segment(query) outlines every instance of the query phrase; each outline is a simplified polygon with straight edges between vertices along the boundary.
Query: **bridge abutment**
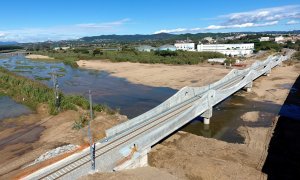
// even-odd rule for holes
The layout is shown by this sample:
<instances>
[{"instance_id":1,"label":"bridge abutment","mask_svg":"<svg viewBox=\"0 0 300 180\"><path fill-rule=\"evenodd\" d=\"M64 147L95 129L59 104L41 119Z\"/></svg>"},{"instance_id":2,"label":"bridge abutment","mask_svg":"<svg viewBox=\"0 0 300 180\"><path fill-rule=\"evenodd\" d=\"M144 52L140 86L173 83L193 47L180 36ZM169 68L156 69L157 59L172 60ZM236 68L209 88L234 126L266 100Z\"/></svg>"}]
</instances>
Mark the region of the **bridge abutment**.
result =
<instances>
[{"instance_id":1,"label":"bridge abutment","mask_svg":"<svg viewBox=\"0 0 300 180\"><path fill-rule=\"evenodd\" d=\"M128 169L132 169L140 167L144 167L148 166L148 153L150 152L151 148L147 148L141 151L138 151L133 154L129 156L125 157L124 158L122 161L125 160L121 164L116 166L113 170L115 171L119 171Z\"/></svg>"}]
</instances>

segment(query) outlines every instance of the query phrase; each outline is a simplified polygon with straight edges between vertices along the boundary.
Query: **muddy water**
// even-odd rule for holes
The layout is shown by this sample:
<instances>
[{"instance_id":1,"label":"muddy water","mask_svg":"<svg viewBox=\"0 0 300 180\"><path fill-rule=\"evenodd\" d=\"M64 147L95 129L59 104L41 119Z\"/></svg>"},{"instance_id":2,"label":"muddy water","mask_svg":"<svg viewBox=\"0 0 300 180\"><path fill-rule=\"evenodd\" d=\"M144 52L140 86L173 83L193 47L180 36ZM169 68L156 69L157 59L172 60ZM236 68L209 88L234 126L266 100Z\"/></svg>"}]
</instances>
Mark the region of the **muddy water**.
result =
<instances>
[{"instance_id":1,"label":"muddy water","mask_svg":"<svg viewBox=\"0 0 300 180\"><path fill-rule=\"evenodd\" d=\"M210 121L210 125L204 125L201 117L196 118L180 130L203 136L217 139L229 142L238 143L244 143L244 137L240 136L237 130L240 125L246 125L252 127L266 127L271 126L273 117L278 114L281 106L274 104L270 102L261 102L253 101L249 98L242 96L246 92L241 91L233 95L214 107L213 111L213 115ZM242 115L251 111L260 111L260 119L263 119L258 123L252 123L248 122L247 125L241 118Z\"/></svg>"},{"instance_id":2,"label":"muddy water","mask_svg":"<svg viewBox=\"0 0 300 180\"><path fill-rule=\"evenodd\" d=\"M17 103L13 100L10 98L6 96L1 96L0 94L0 120L8 118L18 117L18 116L32 113L32 110L29 108L23 105Z\"/></svg>"},{"instance_id":3,"label":"muddy water","mask_svg":"<svg viewBox=\"0 0 300 180\"><path fill-rule=\"evenodd\" d=\"M16 56L0 60L0 65L11 71L13 71L23 76L40 81L52 88L53 84L51 80L51 73L55 71L58 75L58 81L60 89L64 92L70 94L79 94L87 97L89 89L93 92L93 101L97 103L106 104L113 108L119 108L121 113L127 115L130 119L149 110L166 100L169 97L176 93L176 91L170 88L158 87L153 87L129 83L126 79L113 77L109 73L102 71L85 70L71 67L62 63L52 62L47 62L35 61L27 59L23 56Z\"/></svg>"}]
</instances>

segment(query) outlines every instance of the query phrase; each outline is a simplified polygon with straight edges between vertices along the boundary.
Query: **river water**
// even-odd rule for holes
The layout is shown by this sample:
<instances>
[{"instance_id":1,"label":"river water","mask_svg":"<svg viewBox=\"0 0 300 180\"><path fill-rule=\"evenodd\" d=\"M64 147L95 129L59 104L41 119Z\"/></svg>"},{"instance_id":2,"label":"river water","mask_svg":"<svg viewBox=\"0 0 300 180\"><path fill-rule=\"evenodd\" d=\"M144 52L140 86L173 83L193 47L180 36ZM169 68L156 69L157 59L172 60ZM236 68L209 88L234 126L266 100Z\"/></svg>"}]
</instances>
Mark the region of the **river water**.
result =
<instances>
[{"instance_id":1,"label":"river water","mask_svg":"<svg viewBox=\"0 0 300 180\"><path fill-rule=\"evenodd\" d=\"M23 105L17 103L13 100L10 98L6 96L1 96L0 94L0 120L8 118L17 117L24 114L28 114L32 113L32 110L29 108Z\"/></svg>"},{"instance_id":2,"label":"river water","mask_svg":"<svg viewBox=\"0 0 300 180\"><path fill-rule=\"evenodd\" d=\"M237 143L244 143L244 138L239 134L237 129L241 126L245 125L251 127L268 127L272 125L272 118L277 115L281 107L280 105L275 104L271 102L263 102L251 100L251 99L244 96L246 92L239 91L214 107L213 110L213 115L210 120L210 125L204 125L201 117L196 118L180 130L184 131L210 138L214 138L228 142ZM253 111L259 111L261 122L253 124L244 122L241 118L242 115L246 113Z\"/></svg>"},{"instance_id":3,"label":"river water","mask_svg":"<svg viewBox=\"0 0 300 180\"><path fill-rule=\"evenodd\" d=\"M83 70L85 69L73 68L60 62L49 62L35 61L27 59L23 56L15 56L0 60L0 65L11 71L15 72L20 75L37 80L51 87L52 87L53 83L51 79L51 73L55 71L58 75L59 88L65 93L70 94L78 94L88 97L88 90L92 90L93 102L105 104L113 108L119 108L121 113L131 118L141 114L153 108L177 92L176 90L170 88L160 87L153 87L130 83L126 79L114 77L108 73L103 71Z\"/></svg>"}]
</instances>

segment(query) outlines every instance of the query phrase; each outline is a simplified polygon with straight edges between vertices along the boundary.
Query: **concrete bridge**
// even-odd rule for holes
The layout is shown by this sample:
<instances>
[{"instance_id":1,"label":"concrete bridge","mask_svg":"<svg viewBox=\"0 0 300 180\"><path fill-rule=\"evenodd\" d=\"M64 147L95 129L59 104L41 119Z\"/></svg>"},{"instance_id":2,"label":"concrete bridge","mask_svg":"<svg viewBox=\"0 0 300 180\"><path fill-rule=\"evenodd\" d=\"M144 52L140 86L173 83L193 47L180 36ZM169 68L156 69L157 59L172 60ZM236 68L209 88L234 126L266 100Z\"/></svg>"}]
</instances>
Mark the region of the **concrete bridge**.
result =
<instances>
[{"instance_id":1,"label":"concrete bridge","mask_svg":"<svg viewBox=\"0 0 300 180\"><path fill-rule=\"evenodd\" d=\"M116 171L131 168L139 167L147 165L147 153L150 151L151 147L198 116L204 117L204 123L208 125L213 114L213 106L214 106L241 89L250 91L254 80L263 75L269 75L274 67L281 65L283 61L287 60L288 56L270 56L264 61L258 61L248 68L243 70L238 70L234 69L222 79L212 84L202 87L184 87L174 95L164 102L151 110L137 117L106 130L106 138L99 141L96 144L95 160L96 170L100 172ZM56 163L39 170L32 174L23 179L73 179L88 174L91 170L90 149L86 148L82 152L74 154Z\"/></svg>"}]
</instances>

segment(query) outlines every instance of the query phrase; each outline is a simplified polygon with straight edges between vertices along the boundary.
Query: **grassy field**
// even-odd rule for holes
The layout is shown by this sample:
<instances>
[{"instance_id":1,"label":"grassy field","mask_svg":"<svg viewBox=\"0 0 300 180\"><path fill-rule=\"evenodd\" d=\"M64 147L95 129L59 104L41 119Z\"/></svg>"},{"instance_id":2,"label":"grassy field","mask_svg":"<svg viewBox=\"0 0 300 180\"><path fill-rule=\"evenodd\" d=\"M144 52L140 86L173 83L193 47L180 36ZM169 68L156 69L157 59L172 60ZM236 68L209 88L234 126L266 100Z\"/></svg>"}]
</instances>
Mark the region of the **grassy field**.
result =
<instances>
[{"instance_id":1,"label":"grassy field","mask_svg":"<svg viewBox=\"0 0 300 180\"><path fill-rule=\"evenodd\" d=\"M9 96L18 102L22 103L34 109L36 109L38 105L42 103L48 105L49 109L49 114L57 114L58 112L56 107L54 103L54 93L52 89L41 83L36 81L25 78L7 70L1 67L0 68L0 94ZM71 110L77 110L79 107L83 109L89 109L89 103L87 99L82 96L74 95L65 95L60 92L60 111ZM93 106L94 110L99 111L105 111L111 114L115 111L104 105L94 104Z\"/></svg>"}]
</instances>

